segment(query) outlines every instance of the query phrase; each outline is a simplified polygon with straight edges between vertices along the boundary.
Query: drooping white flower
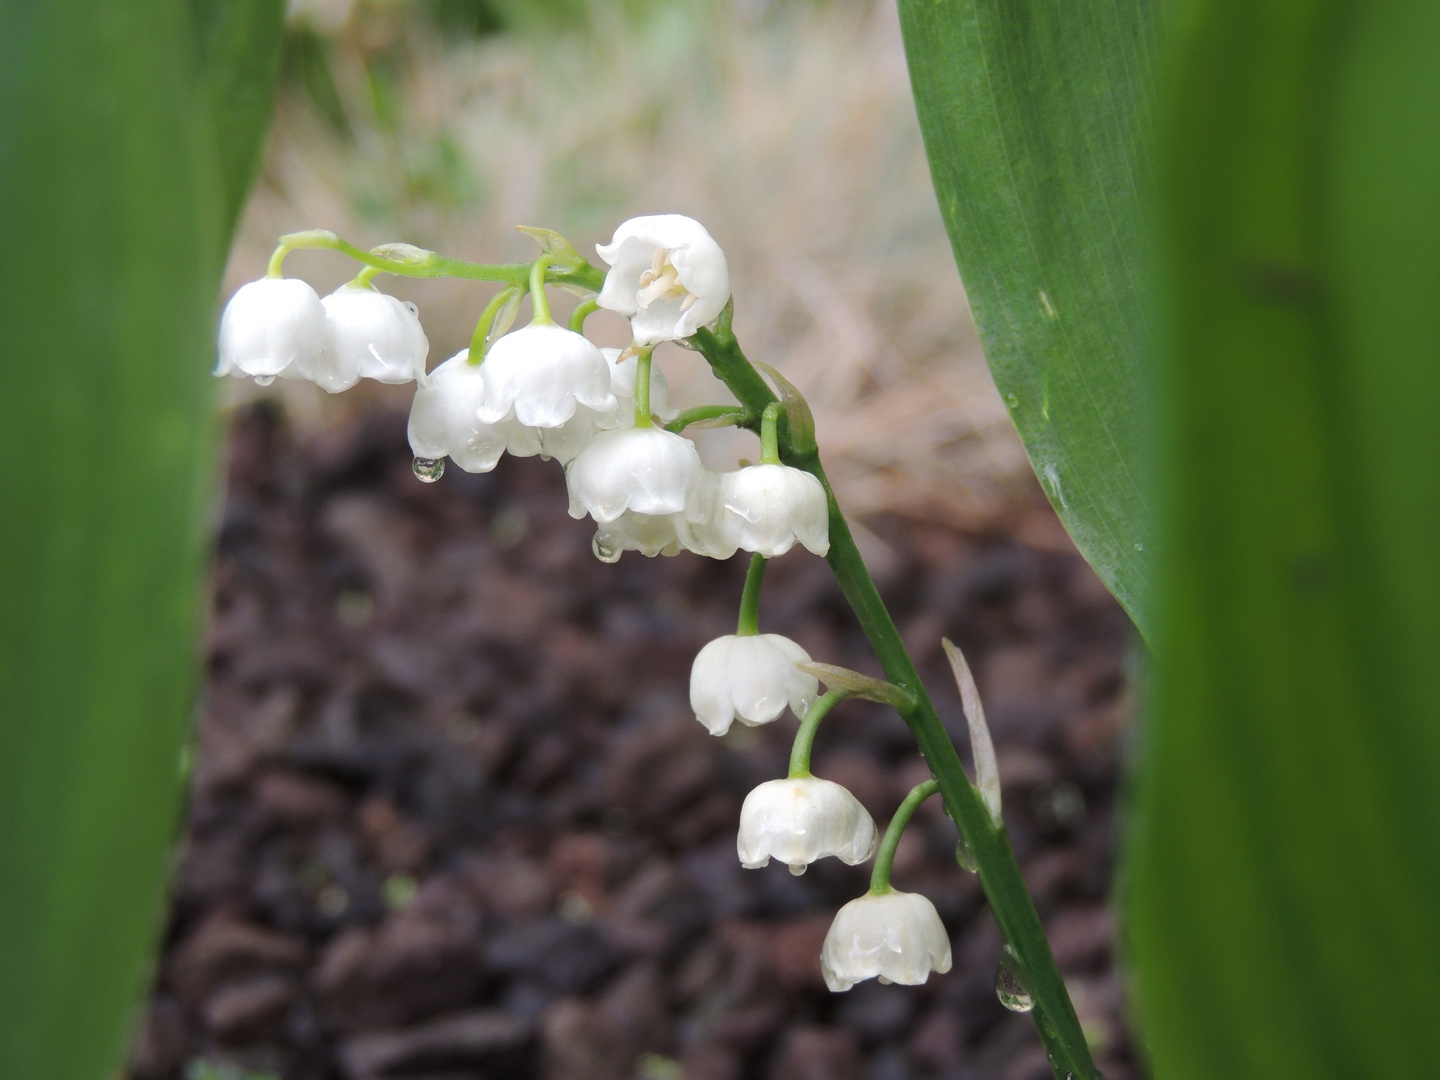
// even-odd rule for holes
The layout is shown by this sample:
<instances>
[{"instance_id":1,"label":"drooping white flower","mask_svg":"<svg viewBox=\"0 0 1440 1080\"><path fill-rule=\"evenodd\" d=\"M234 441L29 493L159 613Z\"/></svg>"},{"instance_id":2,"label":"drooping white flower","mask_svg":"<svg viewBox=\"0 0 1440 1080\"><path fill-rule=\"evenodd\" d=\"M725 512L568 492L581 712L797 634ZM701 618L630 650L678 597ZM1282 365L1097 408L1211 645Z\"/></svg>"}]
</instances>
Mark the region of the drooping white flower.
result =
<instances>
[{"instance_id":1,"label":"drooping white flower","mask_svg":"<svg viewBox=\"0 0 1440 1080\"><path fill-rule=\"evenodd\" d=\"M819 480L809 472L779 464L759 464L720 474L720 487L704 535L714 546L738 548L772 558L787 552L797 540L816 555L824 556L828 550L828 509L824 490Z\"/></svg>"},{"instance_id":2,"label":"drooping white flower","mask_svg":"<svg viewBox=\"0 0 1440 1080\"><path fill-rule=\"evenodd\" d=\"M281 374L294 375L293 365L317 364L329 348L329 332L325 311L315 290L303 280L291 278L266 278L243 285L232 297L224 310L219 331L217 376L254 377L264 386Z\"/></svg>"},{"instance_id":3,"label":"drooping white flower","mask_svg":"<svg viewBox=\"0 0 1440 1080\"><path fill-rule=\"evenodd\" d=\"M581 335L555 325L533 323L496 340L480 367L484 378L485 400L480 409L480 420L493 425L513 418L526 427L549 429L561 428L583 408L602 415L615 410L617 402L610 390L610 367L598 348Z\"/></svg>"},{"instance_id":4,"label":"drooping white flower","mask_svg":"<svg viewBox=\"0 0 1440 1080\"><path fill-rule=\"evenodd\" d=\"M469 350L465 349L437 367L417 389L410 414L408 436L412 451L417 458L438 460L447 456L468 472L489 472L506 449L528 456L539 452L538 440L533 431L512 422L495 425L486 424L479 419L478 411L485 398L481 368L468 364Z\"/></svg>"},{"instance_id":5,"label":"drooping white flower","mask_svg":"<svg viewBox=\"0 0 1440 1080\"><path fill-rule=\"evenodd\" d=\"M847 903L839 910L825 939L821 957L822 974L831 992L847 991L858 982L877 976L883 981L911 985L923 984L932 970L942 974L950 969L953 960L948 935L933 904L924 895L893 890L880 895L869 893Z\"/></svg>"},{"instance_id":6,"label":"drooping white flower","mask_svg":"<svg viewBox=\"0 0 1440 1080\"><path fill-rule=\"evenodd\" d=\"M705 469L695 487L687 514L689 524L686 546L696 553L720 560L730 559L738 549L734 530L718 527L723 520L722 489L722 474Z\"/></svg>"},{"instance_id":7,"label":"drooping white flower","mask_svg":"<svg viewBox=\"0 0 1440 1080\"><path fill-rule=\"evenodd\" d=\"M699 721L715 736L726 734L735 719L751 727L771 722L789 705L797 717L803 717L818 695L818 680L796 667L796 663L810 663L810 655L796 642L778 634L726 635L705 644L692 665L689 699Z\"/></svg>"},{"instance_id":8,"label":"drooping white flower","mask_svg":"<svg viewBox=\"0 0 1440 1080\"><path fill-rule=\"evenodd\" d=\"M642 345L689 337L720 314L730 296L730 281L724 253L700 223L683 215L668 214L633 218L619 225L610 245L597 245L596 252L611 267L597 300L600 306L629 317L636 343Z\"/></svg>"},{"instance_id":9,"label":"drooping white flower","mask_svg":"<svg viewBox=\"0 0 1440 1080\"><path fill-rule=\"evenodd\" d=\"M752 869L766 866L772 857L788 865L794 874L801 874L811 861L832 855L853 866L873 856L878 840L875 823L862 804L843 785L813 777L771 780L750 791L742 805L736 849L743 867Z\"/></svg>"},{"instance_id":10,"label":"drooping white flower","mask_svg":"<svg viewBox=\"0 0 1440 1080\"><path fill-rule=\"evenodd\" d=\"M589 514L600 525L610 524L627 511L654 517L685 513L703 469L695 445L683 437L660 428L626 428L599 432L566 468L570 516L579 518Z\"/></svg>"},{"instance_id":11,"label":"drooping white flower","mask_svg":"<svg viewBox=\"0 0 1440 1080\"><path fill-rule=\"evenodd\" d=\"M330 324L331 348L328 354L301 372L331 392L346 388L363 376L390 385L424 379L429 344L419 321L416 308L372 287L345 284L322 300Z\"/></svg>"}]
</instances>

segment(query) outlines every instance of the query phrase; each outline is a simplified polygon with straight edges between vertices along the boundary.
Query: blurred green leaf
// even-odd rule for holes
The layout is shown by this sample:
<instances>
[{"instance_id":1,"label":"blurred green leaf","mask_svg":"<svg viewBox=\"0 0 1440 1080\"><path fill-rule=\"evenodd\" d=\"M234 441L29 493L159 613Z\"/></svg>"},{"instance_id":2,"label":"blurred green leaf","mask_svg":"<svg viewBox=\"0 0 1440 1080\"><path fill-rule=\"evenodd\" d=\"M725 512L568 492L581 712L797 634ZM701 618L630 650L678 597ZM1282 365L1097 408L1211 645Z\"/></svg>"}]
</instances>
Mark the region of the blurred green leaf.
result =
<instances>
[{"instance_id":1,"label":"blurred green leaf","mask_svg":"<svg viewBox=\"0 0 1440 1080\"><path fill-rule=\"evenodd\" d=\"M1164 111L1165 272L1173 321L1162 390L1171 472L1156 670L1129 873L1129 929L1156 1076L1170 1080L1435 1076L1434 1019L1440 1012L1440 556L1440 44L1440 6L1421 0L1383 4L1219 0L1201 5L1176 40L1175 100Z\"/></svg>"},{"instance_id":2,"label":"blurred green leaf","mask_svg":"<svg viewBox=\"0 0 1440 1080\"><path fill-rule=\"evenodd\" d=\"M226 218L222 236L227 243L257 170L264 139L269 124L280 57L285 1L281 0L192 0L196 29L199 81L208 101L210 116L219 152Z\"/></svg>"},{"instance_id":3,"label":"blurred green leaf","mask_svg":"<svg viewBox=\"0 0 1440 1080\"><path fill-rule=\"evenodd\" d=\"M1147 631L1154 545L1144 474L1149 464L1148 401L1142 364L1148 345L1144 202L1151 179L1145 136L1159 26L1159 0L1120 5L1080 3L1019 4L1013 0L901 0L900 8L911 78L934 185L990 367L1043 486L1074 541L1143 631Z\"/></svg>"},{"instance_id":4,"label":"blurred green leaf","mask_svg":"<svg viewBox=\"0 0 1440 1080\"><path fill-rule=\"evenodd\" d=\"M213 84L197 82L194 12L185 1L59 0L0 6L0 319L6 348L0 421L0 1075L9 1080L102 1080L112 1074L133 1021L162 913L163 888L182 790L181 753L193 704L198 600L211 476L213 322L223 246L264 125L254 117L266 95L240 89L266 67L232 55ZM236 97L218 123L211 120L212 90L228 80ZM229 47L211 40L212 60ZM246 39L263 52L264 33Z\"/></svg>"}]
</instances>

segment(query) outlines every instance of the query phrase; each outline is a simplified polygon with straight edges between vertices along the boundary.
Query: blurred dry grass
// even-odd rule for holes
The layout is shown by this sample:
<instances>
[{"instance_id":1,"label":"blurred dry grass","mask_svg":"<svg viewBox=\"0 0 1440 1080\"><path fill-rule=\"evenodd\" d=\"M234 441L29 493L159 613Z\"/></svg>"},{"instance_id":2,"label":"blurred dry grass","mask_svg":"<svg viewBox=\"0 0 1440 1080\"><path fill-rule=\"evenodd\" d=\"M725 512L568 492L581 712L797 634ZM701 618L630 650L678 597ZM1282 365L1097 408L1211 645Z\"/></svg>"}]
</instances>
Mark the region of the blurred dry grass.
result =
<instances>
[{"instance_id":1,"label":"blurred dry grass","mask_svg":"<svg viewBox=\"0 0 1440 1080\"><path fill-rule=\"evenodd\" d=\"M643 17L610 5L592 5L585 33L541 25L526 31L447 41L415 4L310 0L292 10L292 55L311 58L282 92L267 161L230 266L230 288L259 275L277 234L301 228L329 227L364 245L400 239L485 261L528 259L532 245L512 230L517 222L561 228L585 254L632 214L677 211L700 218L726 249L734 282L737 331L751 358L773 363L806 393L815 411L823 451L843 505L859 517L886 511L984 528L1013 506L1030 483L1024 453L984 364L931 188L915 119L893 3L796 1L768 5L702 0L653 5ZM432 345L432 366L464 345L488 291L460 282L392 282L381 284L419 302ZM681 406L729 399L696 356L670 345L658 356ZM408 401L408 389L373 387L332 400L309 386L275 386L301 420L319 424L368 397ZM300 253L286 267L326 290L354 271L339 255ZM711 467L729 467L756 449L748 433L708 432L697 436ZM623 322L601 312L589 324L602 343L623 344ZM328 58L329 84L316 91L316 54ZM227 389L236 399L258 392L236 384Z\"/></svg>"}]
</instances>

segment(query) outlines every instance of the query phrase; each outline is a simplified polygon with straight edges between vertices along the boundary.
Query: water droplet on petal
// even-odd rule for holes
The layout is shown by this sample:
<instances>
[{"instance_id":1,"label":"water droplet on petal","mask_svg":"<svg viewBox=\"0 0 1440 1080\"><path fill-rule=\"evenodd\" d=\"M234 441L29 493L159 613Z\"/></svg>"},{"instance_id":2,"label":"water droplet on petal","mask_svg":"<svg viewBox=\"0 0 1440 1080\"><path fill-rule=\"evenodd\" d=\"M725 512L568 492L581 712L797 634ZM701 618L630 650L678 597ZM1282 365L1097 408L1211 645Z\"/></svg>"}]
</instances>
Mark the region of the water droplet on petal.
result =
<instances>
[{"instance_id":1,"label":"water droplet on petal","mask_svg":"<svg viewBox=\"0 0 1440 1080\"><path fill-rule=\"evenodd\" d=\"M962 835L957 841L955 853L956 860L960 867L969 872L978 873L978 861L969 843Z\"/></svg>"},{"instance_id":2,"label":"water droplet on petal","mask_svg":"<svg viewBox=\"0 0 1440 1080\"><path fill-rule=\"evenodd\" d=\"M792 875L797 877L803 875L808 868L808 864L803 863L789 864L789 870Z\"/></svg>"},{"instance_id":3,"label":"water droplet on petal","mask_svg":"<svg viewBox=\"0 0 1440 1080\"><path fill-rule=\"evenodd\" d=\"M1001 1004L1008 1010L1023 1013L1031 1011L1034 1007L1034 1000L1006 958L1002 958L1001 962L997 965L995 984L996 994Z\"/></svg>"},{"instance_id":4,"label":"water droplet on petal","mask_svg":"<svg viewBox=\"0 0 1440 1080\"><path fill-rule=\"evenodd\" d=\"M275 375L258 375L253 377L255 384L262 387L266 387L272 384L275 379Z\"/></svg>"},{"instance_id":5,"label":"water droplet on petal","mask_svg":"<svg viewBox=\"0 0 1440 1080\"><path fill-rule=\"evenodd\" d=\"M416 456L412 462L412 469L416 478L425 483L433 483L437 481L443 476L445 469L445 458L434 459Z\"/></svg>"},{"instance_id":6,"label":"water droplet on petal","mask_svg":"<svg viewBox=\"0 0 1440 1080\"><path fill-rule=\"evenodd\" d=\"M615 564L620 558L624 549L612 547L608 541L604 539L601 533L597 532L592 540L592 551L600 561L609 564Z\"/></svg>"}]
</instances>

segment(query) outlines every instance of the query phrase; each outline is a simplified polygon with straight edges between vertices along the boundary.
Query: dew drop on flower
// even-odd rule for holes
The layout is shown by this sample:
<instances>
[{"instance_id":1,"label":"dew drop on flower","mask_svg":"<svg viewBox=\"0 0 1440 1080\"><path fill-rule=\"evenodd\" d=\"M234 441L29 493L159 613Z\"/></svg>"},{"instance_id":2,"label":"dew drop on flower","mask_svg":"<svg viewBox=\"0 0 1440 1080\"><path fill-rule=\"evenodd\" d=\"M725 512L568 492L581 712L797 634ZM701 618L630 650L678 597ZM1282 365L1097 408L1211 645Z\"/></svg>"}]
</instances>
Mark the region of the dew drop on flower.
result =
<instances>
[{"instance_id":1,"label":"dew drop on flower","mask_svg":"<svg viewBox=\"0 0 1440 1080\"><path fill-rule=\"evenodd\" d=\"M804 875L808 868L808 864L802 863L790 864L788 868L791 875L798 877Z\"/></svg>"},{"instance_id":2,"label":"dew drop on flower","mask_svg":"<svg viewBox=\"0 0 1440 1080\"><path fill-rule=\"evenodd\" d=\"M955 854L956 860L960 867L969 872L978 873L978 861L969 843L962 835L957 840Z\"/></svg>"},{"instance_id":3,"label":"dew drop on flower","mask_svg":"<svg viewBox=\"0 0 1440 1080\"><path fill-rule=\"evenodd\" d=\"M261 387L266 387L272 384L275 379L275 375L258 375L253 377L255 384Z\"/></svg>"},{"instance_id":4,"label":"dew drop on flower","mask_svg":"<svg viewBox=\"0 0 1440 1080\"><path fill-rule=\"evenodd\" d=\"M445 462L443 458L435 459L416 456L412 462L412 469L416 478L425 483L435 483L443 476L445 469Z\"/></svg>"},{"instance_id":5,"label":"dew drop on flower","mask_svg":"<svg viewBox=\"0 0 1440 1080\"><path fill-rule=\"evenodd\" d=\"M598 531L592 539L592 551L601 562L612 564L618 562L622 554L623 549L610 546Z\"/></svg>"},{"instance_id":6,"label":"dew drop on flower","mask_svg":"<svg viewBox=\"0 0 1440 1080\"><path fill-rule=\"evenodd\" d=\"M995 983L996 994L1001 1004L1010 1011L1022 1013L1031 1011L1034 1007L1034 1000L1010 965L1003 958L997 967Z\"/></svg>"}]
</instances>

